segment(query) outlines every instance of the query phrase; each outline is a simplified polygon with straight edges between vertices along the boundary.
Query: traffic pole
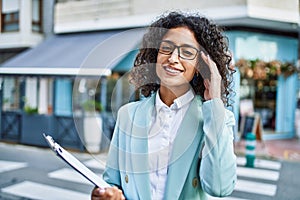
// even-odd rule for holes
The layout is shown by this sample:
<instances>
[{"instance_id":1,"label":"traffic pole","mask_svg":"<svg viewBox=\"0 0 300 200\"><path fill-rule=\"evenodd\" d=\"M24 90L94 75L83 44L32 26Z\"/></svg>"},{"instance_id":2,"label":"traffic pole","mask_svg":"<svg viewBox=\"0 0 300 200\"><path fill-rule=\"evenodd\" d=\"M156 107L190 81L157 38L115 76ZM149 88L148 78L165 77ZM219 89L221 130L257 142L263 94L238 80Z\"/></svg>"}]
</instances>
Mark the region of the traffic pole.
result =
<instances>
[{"instance_id":1,"label":"traffic pole","mask_svg":"<svg viewBox=\"0 0 300 200\"><path fill-rule=\"evenodd\" d=\"M248 167L252 167L252 168L254 167L254 163L256 155L255 156L256 141L256 137L254 133L250 132L246 134L246 156L245 154L246 158L246 165L244 166Z\"/></svg>"}]
</instances>

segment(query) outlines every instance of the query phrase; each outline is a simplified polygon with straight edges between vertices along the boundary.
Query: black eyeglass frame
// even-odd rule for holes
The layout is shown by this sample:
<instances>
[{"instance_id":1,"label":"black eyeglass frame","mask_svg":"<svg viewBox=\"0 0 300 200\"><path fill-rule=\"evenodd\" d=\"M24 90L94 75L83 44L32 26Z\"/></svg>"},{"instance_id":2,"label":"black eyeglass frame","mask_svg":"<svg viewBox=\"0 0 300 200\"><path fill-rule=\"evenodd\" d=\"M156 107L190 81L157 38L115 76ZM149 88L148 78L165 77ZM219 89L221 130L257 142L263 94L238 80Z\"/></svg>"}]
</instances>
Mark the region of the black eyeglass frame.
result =
<instances>
[{"instance_id":1,"label":"black eyeglass frame","mask_svg":"<svg viewBox=\"0 0 300 200\"><path fill-rule=\"evenodd\" d=\"M201 51L195 47L191 46L192 45L185 44L180 46L176 45L172 42L168 40L163 40L161 41L160 41L159 45L158 52L165 55L170 55L175 51L173 50L177 49L178 55L181 58L185 60L194 60L197 56L197 54ZM195 50L196 50L196 52L193 58L189 58L183 57L182 56L180 52L180 48L183 48L181 47L186 47L191 48ZM164 41L165 42L171 45L172 45L172 51L171 51L168 53L161 51L161 45Z\"/></svg>"}]
</instances>

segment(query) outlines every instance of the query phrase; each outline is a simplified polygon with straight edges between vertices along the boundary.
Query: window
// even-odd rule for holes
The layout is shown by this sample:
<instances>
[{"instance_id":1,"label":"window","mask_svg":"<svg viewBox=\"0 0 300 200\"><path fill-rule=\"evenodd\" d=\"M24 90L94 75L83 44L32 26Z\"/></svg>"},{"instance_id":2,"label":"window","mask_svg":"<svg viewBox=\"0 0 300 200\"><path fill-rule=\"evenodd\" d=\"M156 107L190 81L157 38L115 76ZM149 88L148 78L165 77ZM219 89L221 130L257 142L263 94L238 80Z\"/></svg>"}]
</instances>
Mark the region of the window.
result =
<instances>
[{"instance_id":1,"label":"window","mask_svg":"<svg viewBox=\"0 0 300 200\"><path fill-rule=\"evenodd\" d=\"M42 32L42 0L33 0L32 3L32 31L37 32Z\"/></svg>"},{"instance_id":2,"label":"window","mask_svg":"<svg viewBox=\"0 0 300 200\"><path fill-rule=\"evenodd\" d=\"M264 130L275 130L276 108L277 86L277 76L271 76L264 79L259 79L259 80L243 78L241 80L240 92L241 102L241 108L240 106L241 115L244 116L247 114L255 112L259 113L261 117L262 123Z\"/></svg>"},{"instance_id":3,"label":"window","mask_svg":"<svg viewBox=\"0 0 300 200\"><path fill-rule=\"evenodd\" d=\"M106 92L107 100L107 109L110 111L115 112L123 105L129 102L137 100L137 92L132 84L129 83L129 73L122 74L115 72L111 75L111 76L107 77L107 94Z\"/></svg>"},{"instance_id":4,"label":"window","mask_svg":"<svg viewBox=\"0 0 300 200\"><path fill-rule=\"evenodd\" d=\"M54 81L55 88L55 103L54 114L58 116L72 116L72 88L73 82L71 79L65 78L59 78Z\"/></svg>"},{"instance_id":5,"label":"window","mask_svg":"<svg viewBox=\"0 0 300 200\"><path fill-rule=\"evenodd\" d=\"M17 0L2 0L1 3L1 30L2 32L17 31L19 30L19 1Z\"/></svg>"},{"instance_id":6,"label":"window","mask_svg":"<svg viewBox=\"0 0 300 200\"><path fill-rule=\"evenodd\" d=\"M24 104L24 111L27 112L42 114L52 114L52 105L53 93L52 95L53 87L53 79L49 78L45 78L27 77L25 81L25 93L23 98Z\"/></svg>"},{"instance_id":7,"label":"window","mask_svg":"<svg viewBox=\"0 0 300 200\"><path fill-rule=\"evenodd\" d=\"M2 107L3 111L16 111L20 110L20 95L21 97L20 90L22 81L20 78L6 77L4 78L3 79L3 97L2 101L3 101Z\"/></svg>"},{"instance_id":8,"label":"window","mask_svg":"<svg viewBox=\"0 0 300 200\"><path fill-rule=\"evenodd\" d=\"M131 101L134 96L135 98L135 91L133 86L129 84L128 78L128 74L123 75L116 72L114 72L111 76L103 77L84 78L84 77L80 78L76 78L73 88L73 96L72 100L73 106L73 113L80 113L87 103L95 103L95 109L97 112L98 105L100 104L102 109L107 112L115 112L123 105Z\"/></svg>"},{"instance_id":9,"label":"window","mask_svg":"<svg viewBox=\"0 0 300 200\"><path fill-rule=\"evenodd\" d=\"M103 109L102 104L100 97L101 84L100 80L97 79L99 78L76 78L73 88L73 100L72 98L73 104L73 112L77 113L84 110L85 111L95 111L99 112Z\"/></svg>"}]
</instances>

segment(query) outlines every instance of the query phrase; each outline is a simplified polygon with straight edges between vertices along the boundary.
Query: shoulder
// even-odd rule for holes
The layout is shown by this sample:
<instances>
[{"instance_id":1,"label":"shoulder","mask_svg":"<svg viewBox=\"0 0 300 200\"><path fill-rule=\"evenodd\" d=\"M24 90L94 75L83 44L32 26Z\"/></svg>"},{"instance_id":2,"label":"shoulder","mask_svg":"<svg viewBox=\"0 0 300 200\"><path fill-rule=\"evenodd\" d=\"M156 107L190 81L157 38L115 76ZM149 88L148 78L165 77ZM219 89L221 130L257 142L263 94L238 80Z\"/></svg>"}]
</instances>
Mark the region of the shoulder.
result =
<instances>
[{"instance_id":1,"label":"shoulder","mask_svg":"<svg viewBox=\"0 0 300 200\"><path fill-rule=\"evenodd\" d=\"M154 96L153 96L137 101L131 102L126 104L121 107L120 108L118 112L118 116L123 115L126 113L132 113L129 115L133 115L137 110L138 109L145 109L149 107L154 105Z\"/></svg>"},{"instance_id":2,"label":"shoulder","mask_svg":"<svg viewBox=\"0 0 300 200\"><path fill-rule=\"evenodd\" d=\"M120 107L119 111L117 112L122 113L135 110L145 102L147 100L139 100L137 101L131 102L124 105Z\"/></svg>"}]
</instances>

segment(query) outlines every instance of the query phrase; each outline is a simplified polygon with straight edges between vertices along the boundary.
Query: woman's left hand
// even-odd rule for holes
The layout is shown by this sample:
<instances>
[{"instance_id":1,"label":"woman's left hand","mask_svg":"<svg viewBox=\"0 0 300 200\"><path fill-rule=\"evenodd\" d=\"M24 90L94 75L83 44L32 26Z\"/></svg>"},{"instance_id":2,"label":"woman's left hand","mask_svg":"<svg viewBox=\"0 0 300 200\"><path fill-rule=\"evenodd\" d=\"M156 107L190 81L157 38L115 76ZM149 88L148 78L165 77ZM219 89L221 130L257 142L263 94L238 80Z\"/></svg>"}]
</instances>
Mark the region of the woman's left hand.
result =
<instances>
[{"instance_id":1,"label":"woman's left hand","mask_svg":"<svg viewBox=\"0 0 300 200\"><path fill-rule=\"evenodd\" d=\"M204 87L205 85L204 98L206 100L210 100L214 98L221 98L221 82L222 78L219 72L215 62L211 59L209 55L205 55L203 51L202 50L201 55L202 59L205 61L209 68L210 72L210 79L204 79Z\"/></svg>"}]
</instances>

